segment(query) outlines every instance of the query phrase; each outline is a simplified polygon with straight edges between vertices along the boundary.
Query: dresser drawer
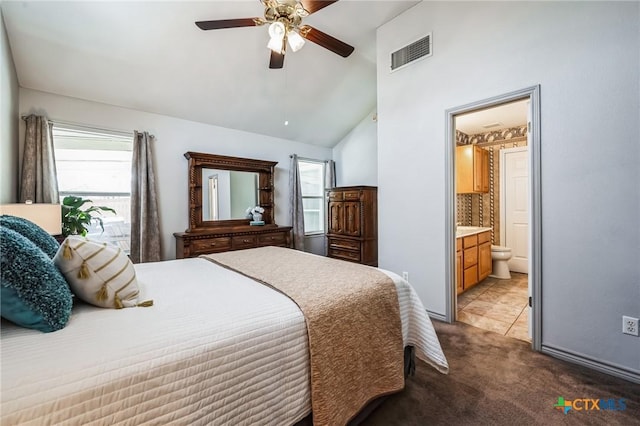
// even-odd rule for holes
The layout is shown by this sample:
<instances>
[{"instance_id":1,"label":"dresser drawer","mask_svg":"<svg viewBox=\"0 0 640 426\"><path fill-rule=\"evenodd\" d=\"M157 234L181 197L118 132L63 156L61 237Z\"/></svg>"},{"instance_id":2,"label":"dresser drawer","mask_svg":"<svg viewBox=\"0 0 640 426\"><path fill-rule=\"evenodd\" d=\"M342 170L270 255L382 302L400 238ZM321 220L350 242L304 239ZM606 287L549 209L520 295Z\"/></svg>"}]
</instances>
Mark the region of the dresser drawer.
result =
<instances>
[{"instance_id":1,"label":"dresser drawer","mask_svg":"<svg viewBox=\"0 0 640 426\"><path fill-rule=\"evenodd\" d=\"M345 191L344 194L344 200L347 201L356 201L360 200L360 192L358 191Z\"/></svg>"},{"instance_id":2,"label":"dresser drawer","mask_svg":"<svg viewBox=\"0 0 640 426\"><path fill-rule=\"evenodd\" d=\"M473 247L471 248L465 249L463 255L463 266L465 269L478 264L478 249L477 247Z\"/></svg>"},{"instance_id":3,"label":"dresser drawer","mask_svg":"<svg viewBox=\"0 0 640 426\"><path fill-rule=\"evenodd\" d=\"M485 232L483 232L479 234L478 235L478 245L483 244L481 243L489 242L491 239L491 232L489 231Z\"/></svg>"},{"instance_id":4,"label":"dresser drawer","mask_svg":"<svg viewBox=\"0 0 640 426\"><path fill-rule=\"evenodd\" d=\"M217 251L221 251L228 250L231 246L231 238L227 237L221 237L219 238L212 238L197 240L193 240L191 243L191 252L194 254L202 254L211 253Z\"/></svg>"},{"instance_id":5,"label":"dresser drawer","mask_svg":"<svg viewBox=\"0 0 640 426\"><path fill-rule=\"evenodd\" d=\"M355 251L345 250L339 249L329 248L329 257L347 260L356 262L360 262L361 258L360 257L360 251Z\"/></svg>"},{"instance_id":6,"label":"dresser drawer","mask_svg":"<svg viewBox=\"0 0 640 426\"><path fill-rule=\"evenodd\" d=\"M257 246L257 239L255 235L247 235L245 236L236 236L232 237L232 247L235 251L235 249L251 248Z\"/></svg>"},{"instance_id":7,"label":"dresser drawer","mask_svg":"<svg viewBox=\"0 0 640 426\"><path fill-rule=\"evenodd\" d=\"M329 248L337 249L341 249L360 250L361 245L359 241L350 240L346 239L330 238L329 241Z\"/></svg>"},{"instance_id":8,"label":"dresser drawer","mask_svg":"<svg viewBox=\"0 0 640 426\"><path fill-rule=\"evenodd\" d=\"M272 233L270 234L264 234L258 236L258 245L260 246L281 245L285 245L286 238L284 233Z\"/></svg>"}]
</instances>

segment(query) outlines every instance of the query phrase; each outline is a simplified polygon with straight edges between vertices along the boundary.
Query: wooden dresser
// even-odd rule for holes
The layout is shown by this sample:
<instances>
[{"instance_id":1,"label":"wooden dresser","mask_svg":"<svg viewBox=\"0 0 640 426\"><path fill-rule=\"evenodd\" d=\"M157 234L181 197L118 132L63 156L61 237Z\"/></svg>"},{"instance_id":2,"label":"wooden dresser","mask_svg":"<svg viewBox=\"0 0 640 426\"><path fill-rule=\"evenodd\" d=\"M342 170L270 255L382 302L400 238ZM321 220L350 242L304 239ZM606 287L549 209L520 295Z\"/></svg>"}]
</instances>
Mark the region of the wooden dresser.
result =
<instances>
[{"instance_id":1,"label":"wooden dresser","mask_svg":"<svg viewBox=\"0 0 640 426\"><path fill-rule=\"evenodd\" d=\"M277 226L274 220L274 172L277 162L194 152L188 152L183 155L188 161L188 195L189 228L184 232L173 233L176 240L176 259L187 258L207 254L266 246L291 247L291 226ZM255 206L261 207L263 225L251 226L245 208L251 208ZM237 206L233 214L232 205ZM215 177L213 183L210 177Z\"/></svg>"},{"instance_id":2,"label":"wooden dresser","mask_svg":"<svg viewBox=\"0 0 640 426\"><path fill-rule=\"evenodd\" d=\"M266 225L264 226L249 226L190 232L174 233L176 240L176 259L200 256L201 255L250 248L269 246L291 247L291 226Z\"/></svg>"},{"instance_id":3,"label":"wooden dresser","mask_svg":"<svg viewBox=\"0 0 640 426\"><path fill-rule=\"evenodd\" d=\"M352 186L350 187L338 187L327 190L327 208L328 216L327 231L328 257L341 259L377 267L378 260L377 207L377 188L369 186Z\"/></svg>"}]
</instances>

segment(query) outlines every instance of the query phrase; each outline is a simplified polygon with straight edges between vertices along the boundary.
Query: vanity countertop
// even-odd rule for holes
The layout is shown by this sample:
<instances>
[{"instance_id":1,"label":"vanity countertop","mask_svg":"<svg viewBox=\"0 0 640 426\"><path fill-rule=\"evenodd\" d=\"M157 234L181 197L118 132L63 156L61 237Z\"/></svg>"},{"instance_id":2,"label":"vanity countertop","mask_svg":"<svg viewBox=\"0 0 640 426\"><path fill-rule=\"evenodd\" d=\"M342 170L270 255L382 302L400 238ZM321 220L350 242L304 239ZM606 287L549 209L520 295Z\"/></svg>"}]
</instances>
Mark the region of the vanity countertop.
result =
<instances>
[{"instance_id":1,"label":"vanity countertop","mask_svg":"<svg viewBox=\"0 0 640 426\"><path fill-rule=\"evenodd\" d=\"M467 236L481 233L487 231L491 231L492 229L493 228L489 227L465 226L457 226L456 231L456 238L461 238Z\"/></svg>"}]
</instances>

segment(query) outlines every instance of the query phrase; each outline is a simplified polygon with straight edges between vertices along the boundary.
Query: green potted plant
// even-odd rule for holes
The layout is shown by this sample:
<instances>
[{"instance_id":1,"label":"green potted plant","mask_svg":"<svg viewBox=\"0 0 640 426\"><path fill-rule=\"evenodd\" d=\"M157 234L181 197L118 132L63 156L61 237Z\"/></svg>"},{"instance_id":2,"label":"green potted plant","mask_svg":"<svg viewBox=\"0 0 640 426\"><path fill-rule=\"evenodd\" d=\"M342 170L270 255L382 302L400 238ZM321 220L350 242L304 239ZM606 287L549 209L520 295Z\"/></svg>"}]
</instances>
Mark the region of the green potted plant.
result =
<instances>
[{"instance_id":1,"label":"green potted plant","mask_svg":"<svg viewBox=\"0 0 640 426\"><path fill-rule=\"evenodd\" d=\"M103 232L104 228L103 222L100 216L104 212L109 212L116 213L114 209L104 206L91 206L85 209L81 208L87 203L92 203L91 200L76 196L65 196L61 205L62 211L62 235L65 237L69 235L79 235L86 236L90 224L92 220L96 220L99 224Z\"/></svg>"}]
</instances>

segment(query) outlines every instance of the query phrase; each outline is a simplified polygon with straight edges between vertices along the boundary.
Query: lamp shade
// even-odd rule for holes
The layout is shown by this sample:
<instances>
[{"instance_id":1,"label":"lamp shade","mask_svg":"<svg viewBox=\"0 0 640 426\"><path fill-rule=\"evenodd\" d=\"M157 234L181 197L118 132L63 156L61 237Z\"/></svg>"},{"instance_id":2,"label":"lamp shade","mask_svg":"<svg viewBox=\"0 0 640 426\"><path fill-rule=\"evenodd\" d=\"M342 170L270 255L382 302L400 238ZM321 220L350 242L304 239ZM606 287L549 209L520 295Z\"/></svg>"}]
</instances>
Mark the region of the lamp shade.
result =
<instances>
[{"instance_id":1,"label":"lamp shade","mask_svg":"<svg viewBox=\"0 0 640 426\"><path fill-rule=\"evenodd\" d=\"M10 215L26 219L34 223L42 228L51 235L57 235L61 234L61 208L60 204L54 204L34 203L32 204L25 203L21 204L8 204L0 205L0 214Z\"/></svg>"}]
</instances>

